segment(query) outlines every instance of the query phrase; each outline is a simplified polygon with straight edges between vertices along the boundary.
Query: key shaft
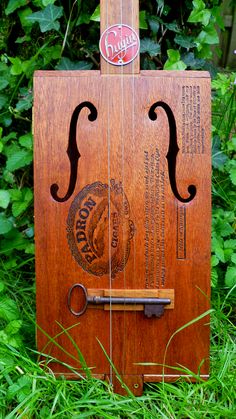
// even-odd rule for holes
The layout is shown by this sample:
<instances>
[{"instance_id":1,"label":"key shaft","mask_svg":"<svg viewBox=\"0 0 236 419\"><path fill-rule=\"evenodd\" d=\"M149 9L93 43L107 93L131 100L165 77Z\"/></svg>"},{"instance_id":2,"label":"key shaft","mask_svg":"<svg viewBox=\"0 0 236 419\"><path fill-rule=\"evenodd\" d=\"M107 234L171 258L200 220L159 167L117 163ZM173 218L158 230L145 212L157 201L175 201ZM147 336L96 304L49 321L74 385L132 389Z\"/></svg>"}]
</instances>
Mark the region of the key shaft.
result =
<instances>
[{"instance_id":1,"label":"key shaft","mask_svg":"<svg viewBox=\"0 0 236 419\"><path fill-rule=\"evenodd\" d=\"M128 297L112 297L92 296L88 296L87 299L88 303L97 305L102 304L129 304L133 305L137 304L152 305L166 305L171 303L171 300L167 298L146 298L138 297L140 298Z\"/></svg>"}]
</instances>

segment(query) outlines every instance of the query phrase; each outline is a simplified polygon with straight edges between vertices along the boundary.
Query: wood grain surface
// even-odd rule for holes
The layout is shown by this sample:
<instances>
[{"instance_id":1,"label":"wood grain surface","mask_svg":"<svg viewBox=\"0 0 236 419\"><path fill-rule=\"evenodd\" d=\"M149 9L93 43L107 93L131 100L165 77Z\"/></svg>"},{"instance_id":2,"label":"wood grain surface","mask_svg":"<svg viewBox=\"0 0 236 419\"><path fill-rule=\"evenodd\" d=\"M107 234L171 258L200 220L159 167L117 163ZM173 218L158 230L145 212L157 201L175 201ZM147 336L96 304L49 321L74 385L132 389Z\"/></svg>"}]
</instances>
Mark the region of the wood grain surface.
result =
<instances>
[{"instance_id":1,"label":"wood grain surface","mask_svg":"<svg viewBox=\"0 0 236 419\"><path fill-rule=\"evenodd\" d=\"M209 309L210 285L211 165L210 154L210 79L207 72L144 71L134 75L101 75L99 71L40 71L35 73L34 83L35 211L37 300L37 322L40 327L37 334L38 350L74 367L79 373L84 374L76 349L60 325L67 329L82 352L93 374L99 377L111 377L112 371L101 344L123 378L135 394L141 394L143 383L163 380L163 360L168 367L164 367L164 380L174 381L181 375L188 377L188 372L176 372L175 368L181 365L206 379L209 373L209 318L206 317L176 334L171 341L164 360L165 349L170 338L177 330ZM75 318L67 308L67 298L70 287L79 282L90 290L156 290L161 293L172 289L174 293L174 308L166 310L161 318L146 318L143 311L108 311L89 308L81 318ZM71 372L60 363L50 361L50 366L56 374L68 374L71 379ZM56 338L57 346L49 342L48 335ZM76 155L79 156L77 172L75 177ZM114 377L116 391L122 391ZM75 143L78 149L75 154Z\"/></svg>"},{"instance_id":2,"label":"wood grain surface","mask_svg":"<svg viewBox=\"0 0 236 419\"><path fill-rule=\"evenodd\" d=\"M100 23L100 30L101 34L109 27L115 24L120 24L118 23L126 24L132 27L139 36L139 0L131 0L127 1L121 0L101 0L100 3L101 16ZM139 64L140 58L138 53L136 58L131 63L124 66L117 66L111 65L104 60L102 56L100 64L101 66L101 74L134 74L139 73Z\"/></svg>"}]
</instances>

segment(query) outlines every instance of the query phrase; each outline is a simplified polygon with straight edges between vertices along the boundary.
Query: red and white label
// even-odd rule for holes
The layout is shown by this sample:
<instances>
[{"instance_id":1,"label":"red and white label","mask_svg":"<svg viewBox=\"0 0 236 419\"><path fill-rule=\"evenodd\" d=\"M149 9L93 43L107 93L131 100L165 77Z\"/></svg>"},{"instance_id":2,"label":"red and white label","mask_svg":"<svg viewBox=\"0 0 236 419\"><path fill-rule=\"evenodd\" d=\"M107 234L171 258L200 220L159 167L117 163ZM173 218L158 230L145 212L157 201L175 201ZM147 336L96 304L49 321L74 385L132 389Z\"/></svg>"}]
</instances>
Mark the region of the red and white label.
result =
<instances>
[{"instance_id":1,"label":"red and white label","mask_svg":"<svg viewBox=\"0 0 236 419\"><path fill-rule=\"evenodd\" d=\"M125 65L133 61L136 57L139 51L140 44L138 35L130 26L123 24L117 24L111 26L105 30L101 36L99 46L102 57L108 62L113 65L121 66Z\"/></svg>"}]
</instances>

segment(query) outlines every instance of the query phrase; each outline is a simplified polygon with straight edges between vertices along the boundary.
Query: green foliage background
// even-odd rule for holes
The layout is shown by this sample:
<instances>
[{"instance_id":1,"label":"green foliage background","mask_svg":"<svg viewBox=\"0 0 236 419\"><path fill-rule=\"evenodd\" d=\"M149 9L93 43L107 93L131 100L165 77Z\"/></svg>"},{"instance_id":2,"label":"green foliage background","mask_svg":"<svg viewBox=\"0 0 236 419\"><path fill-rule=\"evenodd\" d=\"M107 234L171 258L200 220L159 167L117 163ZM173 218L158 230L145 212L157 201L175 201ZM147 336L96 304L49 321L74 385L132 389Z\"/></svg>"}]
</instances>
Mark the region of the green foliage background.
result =
<instances>
[{"instance_id":1,"label":"green foliage background","mask_svg":"<svg viewBox=\"0 0 236 419\"><path fill-rule=\"evenodd\" d=\"M34 332L29 318L34 316L34 306L31 299L34 294L34 233L33 210L33 183L32 162L33 156L32 119L33 86L32 81L34 71L40 69L61 69L66 70L99 69L99 53L98 49L100 12L98 0L67 0L2 0L0 14L0 354L6 361L7 368L11 368L18 355L10 356L1 345L8 345L12 348L22 348L22 329L24 342L30 347L34 347ZM194 69L209 70L214 80L212 84L213 136L213 190L212 265L212 288L223 295L233 294L236 287L236 136L235 130L236 102L236 73L221 73L217 75L217 70L212 63L212 45L219 54L218 46L218 29L224 30L220 12L221 0L172 1L168 0L140 0L141 69L164 69L173 70ZM8 381L8 396L10 401L18 397L18 403L26 400L32 388L32 380L24 376L12 382Z\"/></svg>"}]
</instances>

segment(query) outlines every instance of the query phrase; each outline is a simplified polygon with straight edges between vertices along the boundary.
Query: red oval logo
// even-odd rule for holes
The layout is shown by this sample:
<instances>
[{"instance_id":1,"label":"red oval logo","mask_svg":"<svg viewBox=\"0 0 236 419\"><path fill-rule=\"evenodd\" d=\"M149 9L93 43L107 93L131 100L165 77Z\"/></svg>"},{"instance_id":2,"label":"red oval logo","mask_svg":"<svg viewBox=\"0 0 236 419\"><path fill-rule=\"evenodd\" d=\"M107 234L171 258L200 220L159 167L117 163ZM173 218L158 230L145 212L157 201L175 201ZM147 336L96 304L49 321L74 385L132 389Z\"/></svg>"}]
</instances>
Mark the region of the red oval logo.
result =
<instances>
[{"instance_id":1,"label":"red oval logo","mask_svg":"<svg viewBox=\"0 0 236 419\"><path fill-rule=\"evenodd\" d=\"M103 32L101 36L99 46L102 57L108 62L113 65L120 66L125 65L133 61L136 57L139 51L140 43L139 38L137 34L132 27L124 24L117 24L111 26Z\"/></svg>"}]
</instances>

